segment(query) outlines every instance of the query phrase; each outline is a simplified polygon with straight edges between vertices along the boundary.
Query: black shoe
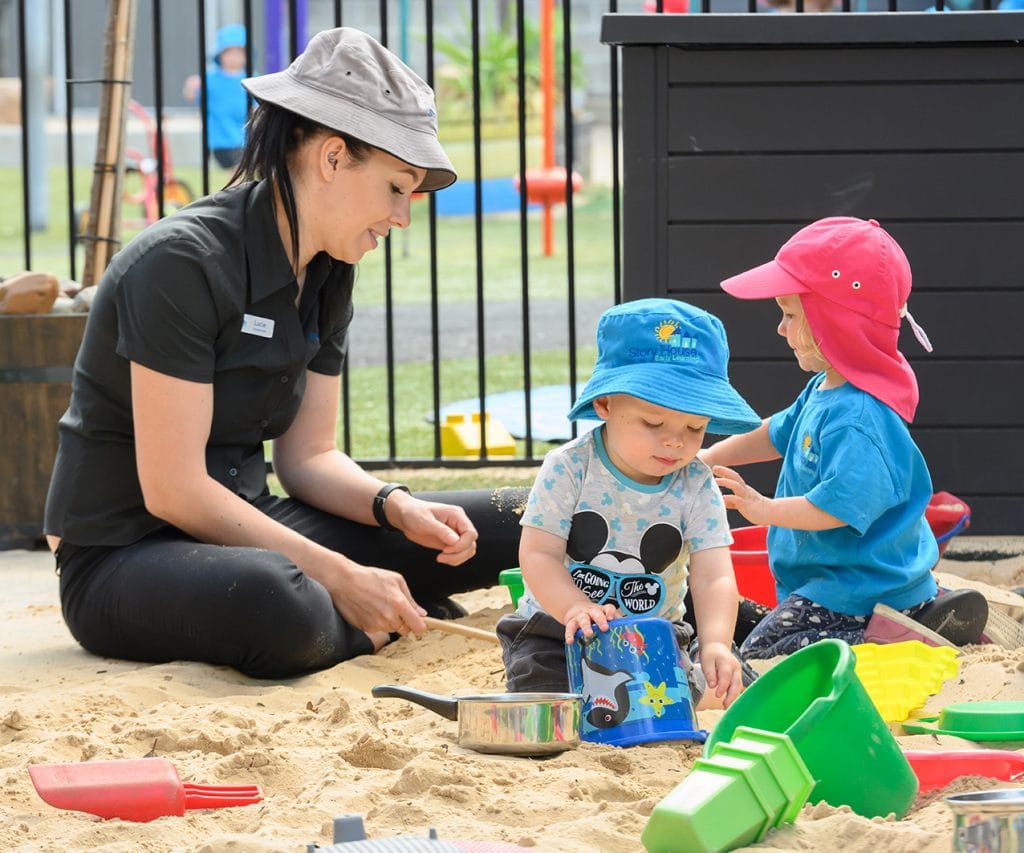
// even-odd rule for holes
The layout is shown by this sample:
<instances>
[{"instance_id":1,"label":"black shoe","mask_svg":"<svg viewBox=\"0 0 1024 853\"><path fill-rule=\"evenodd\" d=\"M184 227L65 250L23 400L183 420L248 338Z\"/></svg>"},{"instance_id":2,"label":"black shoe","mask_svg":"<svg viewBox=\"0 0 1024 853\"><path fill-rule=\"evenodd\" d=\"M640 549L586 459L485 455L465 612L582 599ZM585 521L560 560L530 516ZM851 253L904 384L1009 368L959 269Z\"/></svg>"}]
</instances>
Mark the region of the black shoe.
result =
<instances>
[{"instance_id":1,"label":"black shoe","mask_svg":"<svg viewBox=\"0 0 1024 853\"><path fill-rule=\"evenodd\" d=\"M742 644L760 621L771 612L772 608L754 601L741 597L739 602L737 618L734 633L734 641L738 646Z\"/></svg>"},{"instance_id":2,"label":"black shoe","mask_svg":"<svg viewBox=\"0 0 1024 853\"><path fill-rule=\"evenodd\" d=\"M453 620L465 617L469 615L468 611L459 604L450 598L443 598L422 605L427 612L427 616L434 618L445 620Z\"/></svg>"},{"instance_id":3,"label":"black shoe","mask_svg":"<svg viewBox=\"0 0 1024 853\"><path fill-rule=\"evenodd\" d=\"M942 592L918 612L913 614L913 619L958 646L962 646L979 642L988 618L988 602L979 591L971 589L962 589Z\"/></svg>"}]
</instances>

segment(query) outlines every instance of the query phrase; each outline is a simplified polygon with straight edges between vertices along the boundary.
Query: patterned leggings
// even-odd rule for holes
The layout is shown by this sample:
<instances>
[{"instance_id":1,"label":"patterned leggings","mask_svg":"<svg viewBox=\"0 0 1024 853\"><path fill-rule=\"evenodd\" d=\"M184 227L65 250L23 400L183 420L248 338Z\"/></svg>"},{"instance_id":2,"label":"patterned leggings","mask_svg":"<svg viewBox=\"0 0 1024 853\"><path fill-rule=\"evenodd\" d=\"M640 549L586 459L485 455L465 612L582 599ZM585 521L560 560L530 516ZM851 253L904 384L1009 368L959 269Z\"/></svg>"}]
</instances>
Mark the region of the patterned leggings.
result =
<instances>
[{"instance_id":1,"label":"patterned leggings","mask_svg":"<svg viewBox=\"0 0 1024 853\"><path fill-rule=\"evenodd\" d=\"M863 642L865 628L870 616L844 614L824 607L800 595L791 594L766 615L753 629L741 645L740 654L745 659L767 659L792 653L821 639L833 638L856 644ZM926 602L900 612L912 617L925 606Z\"/></svg>"}]
</instances>

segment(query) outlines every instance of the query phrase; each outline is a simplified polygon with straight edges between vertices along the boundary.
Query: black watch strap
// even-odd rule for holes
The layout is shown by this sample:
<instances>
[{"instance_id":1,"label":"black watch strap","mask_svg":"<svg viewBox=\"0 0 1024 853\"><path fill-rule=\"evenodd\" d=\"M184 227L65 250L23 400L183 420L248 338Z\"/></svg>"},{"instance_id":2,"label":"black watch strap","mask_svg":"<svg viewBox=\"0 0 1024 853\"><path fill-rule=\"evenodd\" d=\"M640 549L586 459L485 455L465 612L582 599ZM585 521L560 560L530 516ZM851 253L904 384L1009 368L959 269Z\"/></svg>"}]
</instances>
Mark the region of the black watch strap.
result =
<instances>
[{"instance_id":1,"label":"black watch strap","mask_svg":"<svg viewBox=\"0 0 1024 853\"><path fill-rule=\"evenodd\" d=\"M374 518L380 527L385 530L392 531L398 531L398 529L392 524L388 520L384 510L385 502L390 494L395 490L399 490L409 493L410 489L405 485L398 483L388 483L380 489L373 499L372 510Z\"/></svg>"}]
</instances>

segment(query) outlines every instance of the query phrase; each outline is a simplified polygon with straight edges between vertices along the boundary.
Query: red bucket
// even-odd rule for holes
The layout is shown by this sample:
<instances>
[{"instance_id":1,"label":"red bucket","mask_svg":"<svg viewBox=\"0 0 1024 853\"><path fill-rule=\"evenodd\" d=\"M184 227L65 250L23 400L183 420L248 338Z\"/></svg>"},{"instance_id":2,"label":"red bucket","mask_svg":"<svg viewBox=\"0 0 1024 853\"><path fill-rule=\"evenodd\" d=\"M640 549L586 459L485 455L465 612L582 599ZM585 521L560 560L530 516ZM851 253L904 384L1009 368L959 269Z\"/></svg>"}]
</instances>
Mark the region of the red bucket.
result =
<instances>
[{"instance_id":1,"label":"red bucket","mask_svg":"<svg viewBox=\"0 0 1024 853\"><path fill-rule=\"evenodd\" d=\"M949 492L942 491L934 493L925 511L925 517L938 543L940 556L944 552L949 540L954 536L969 526L971 517L970 507L962 500Z\"/></svg>"},{"instance_id":2,"label":"red bucket","mask_svg":"<svg viewBox=\"0 0 1024 853\"><path fill-rule=\"evenodd\" d=\"M766 544L767 526L760 525L738 528L731 530L734 541L730 548L739 594L745 598L770 607L775 607L777 603L775 580L770 569Z\"/></svg>"}]
</instances>

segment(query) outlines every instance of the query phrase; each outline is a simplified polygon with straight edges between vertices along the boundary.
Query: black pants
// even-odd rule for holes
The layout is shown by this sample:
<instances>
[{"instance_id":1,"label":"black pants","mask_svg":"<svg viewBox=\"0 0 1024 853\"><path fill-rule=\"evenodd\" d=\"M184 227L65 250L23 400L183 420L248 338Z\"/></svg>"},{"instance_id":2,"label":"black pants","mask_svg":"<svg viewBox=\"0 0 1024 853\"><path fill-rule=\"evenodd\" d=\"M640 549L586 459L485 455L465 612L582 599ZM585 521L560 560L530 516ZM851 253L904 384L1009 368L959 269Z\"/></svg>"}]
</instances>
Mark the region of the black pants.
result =
<instances>
[{"instance_id":1,"label":"black pants","mask_svg":"<svg viewBox=\"0 0 1024 853\"><path fill-rule=\"evenodd\" d=\"M57 553L63 614L72 635L86 650L101 656L149 662L192 660L231 666L252 677L281 679L329 667L373 649L368 636L341 619L324 587L308 577L282 554L264 549L201 544L176 529L166 529L125 547L79 546L63 542ZM262 512L311 539L360 563L398 571L405 577L414 599L423 606L454 593L495 585L499 571L518 565L519 520L528 492L525 488L420 494L422 498L462 505L479 532L476 556L458 567L437 564L435 552L411 543L400 534L342 519L292 499L264 496L253 502Z\"/></svg>"}]
</instances>

